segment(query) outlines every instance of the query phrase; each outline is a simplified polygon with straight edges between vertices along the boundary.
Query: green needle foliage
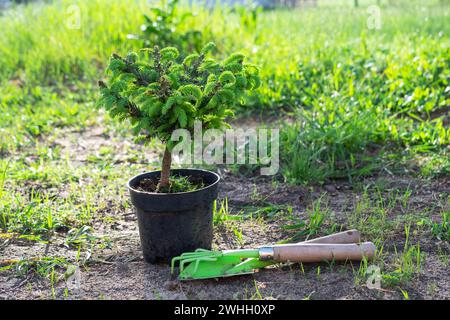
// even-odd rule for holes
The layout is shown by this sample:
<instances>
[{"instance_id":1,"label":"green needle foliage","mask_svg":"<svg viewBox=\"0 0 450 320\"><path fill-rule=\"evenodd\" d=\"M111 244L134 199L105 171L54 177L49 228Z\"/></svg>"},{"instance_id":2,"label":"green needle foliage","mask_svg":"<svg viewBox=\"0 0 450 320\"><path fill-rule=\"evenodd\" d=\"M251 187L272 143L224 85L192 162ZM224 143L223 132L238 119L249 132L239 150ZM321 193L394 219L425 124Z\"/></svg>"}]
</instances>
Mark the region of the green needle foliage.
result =
<instances>
[{"instance_id":1,"label":"green needle foliage","mask_svg":"<svg viewBox=\"0 0 450 320\"><path fill-rule=\"evenodd\" d=\"M201 121L204 129L217 129L230 126L226 123L226 118L233 115L232 107L245 100L246 91L256 89L260 83L258 67L244 62L245 56L237 52L220 62L208 57L208 53L214 49L215 45L209 42L200 52L187 55L181 63L178 59L179 53L175 47L160 48L156 46L152 49L142 49L140 55L132 51L124 58L116 54L112 55L107 70L109 76L108 83L99 81L101 96L97 104L104 107L109 113L113 117L123 120L129 119L139 140L147 141L156 137L166 144L163 160L161 177L158 189L168 187L171 162L171 151L174 145L170 140L171 135L174 130L182 128L193 132L195 119Z\"/></svg>"}]
</instances>

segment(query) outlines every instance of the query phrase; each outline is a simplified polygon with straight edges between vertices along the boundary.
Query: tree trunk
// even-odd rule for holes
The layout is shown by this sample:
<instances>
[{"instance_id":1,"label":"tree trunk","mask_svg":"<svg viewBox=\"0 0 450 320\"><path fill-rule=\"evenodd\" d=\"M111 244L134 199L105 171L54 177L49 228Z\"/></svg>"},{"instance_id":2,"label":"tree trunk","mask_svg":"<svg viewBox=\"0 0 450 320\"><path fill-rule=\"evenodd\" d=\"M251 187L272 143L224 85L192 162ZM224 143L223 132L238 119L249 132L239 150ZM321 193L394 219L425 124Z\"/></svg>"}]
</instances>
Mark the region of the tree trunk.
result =
<instances>
[{"instance_id":1,"label":"tree trunk","mask_svg":"<svg viewBox=\"0 0 450 320\"><path fill-rule=\"evenodd\" d=\"M164 189L168 189L169 185L169 181L170 171L172 159L171 153L167 147L166 146L163 157L162 162L161 176L158 188L159 190Z\"/></svg>"}]
</instances>

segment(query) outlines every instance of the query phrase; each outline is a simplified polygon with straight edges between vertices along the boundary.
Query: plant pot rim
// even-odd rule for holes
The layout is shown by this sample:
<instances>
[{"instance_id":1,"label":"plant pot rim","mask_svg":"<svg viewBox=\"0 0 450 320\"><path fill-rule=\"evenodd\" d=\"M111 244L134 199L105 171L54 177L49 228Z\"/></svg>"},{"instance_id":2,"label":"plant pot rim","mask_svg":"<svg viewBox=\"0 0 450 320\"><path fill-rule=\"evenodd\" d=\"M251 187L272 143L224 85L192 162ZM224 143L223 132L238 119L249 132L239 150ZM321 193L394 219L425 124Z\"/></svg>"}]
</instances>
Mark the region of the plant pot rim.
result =
<instances>
[{"instance_id":1,"label":"plant pot rim","mask_svg":"<svg viewBox=\"0 0 450 320\"><path fill-rule=\"evenodd\" d=\"M175 195L191 194L201 192L218 184L221 180L220 176L216 173L208 170L192 168L181 168L179 169L171 169L170 172L183 171L192 171L209 174L215 176L216 181L202 188L192 191L183 192L169 193L162 193L142 191L136 189L131 186L131 182L139 179L139 177L144 176L150 173L157 173L162 171L160 170L150 171L146 172L136 175L129 179L126 185L128 189L132 192L139 194L146 194L154 196L162 196L160 197Z\"/></svg>"}]
</instances>

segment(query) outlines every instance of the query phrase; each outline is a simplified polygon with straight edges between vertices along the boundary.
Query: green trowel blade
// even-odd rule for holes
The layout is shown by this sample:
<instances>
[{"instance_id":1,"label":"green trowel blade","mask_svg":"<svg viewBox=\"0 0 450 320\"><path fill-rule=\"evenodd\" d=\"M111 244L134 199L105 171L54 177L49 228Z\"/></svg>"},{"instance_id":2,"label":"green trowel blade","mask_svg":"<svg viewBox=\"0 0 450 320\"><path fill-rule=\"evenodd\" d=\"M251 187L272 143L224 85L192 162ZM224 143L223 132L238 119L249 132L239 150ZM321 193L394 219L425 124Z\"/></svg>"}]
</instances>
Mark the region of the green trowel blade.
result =
<instances>
[{"instance_id":1,"label":"green trowel blade","mask_svg":"<svg viewBox=\"0 0 450 320\"><path fill-rule=\"evenodd\" d=\"M275 263L271 261L259 261L259 250L228 250L220 253L211 251L203 251L201 255L197 254L195 255L195 259L182 259L185 257L191 257L194 255L182 255L181 258L175 259L180 261L180 265L188 264L186 267L181 267L179 277L180 280L188 280L224 277L253 273L255 269L263 268Z\"/></svg>"}]
</instances>

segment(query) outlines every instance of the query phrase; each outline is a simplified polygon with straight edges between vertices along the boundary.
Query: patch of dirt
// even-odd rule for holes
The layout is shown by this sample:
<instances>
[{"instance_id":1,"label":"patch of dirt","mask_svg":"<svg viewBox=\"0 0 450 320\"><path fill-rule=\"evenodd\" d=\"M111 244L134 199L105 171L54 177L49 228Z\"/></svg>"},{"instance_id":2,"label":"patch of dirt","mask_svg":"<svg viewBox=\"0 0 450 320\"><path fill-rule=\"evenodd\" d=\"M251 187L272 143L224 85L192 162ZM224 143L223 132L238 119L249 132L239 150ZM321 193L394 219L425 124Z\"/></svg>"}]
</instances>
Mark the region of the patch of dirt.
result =
<instances>
[{"instance_id":1,"label":"patch of dirt","mask_svg":"<svg viewBox=\"0 0 450 320\"><path fill-rule=\"evenodd\" d=\"M133 142L132 137L128 140L120 136L115 131L98 126L94 126L82 131L73 131L66 129L61 130L52 142L52 147L60 147L62 155L67 155L73 165L82 165L86 163L106 160L110 163L116 164L141 162L146 163L150 163L160 158L154 148L150 148L142 144L137 144Z\"/></svg>"},{"instance_id":2,"label":"patch of dirt","mask_svg":"<svg viewBox=\"0 0 450 320\"><path fill-rule=\"evenodd\" d=\"M65 288L69 289L69 299L249 299L254 298L279 299L402 299L402 294L397 287L379 290L367 288L364 283L356 284L353 270L360 265L339 263L335 265L323 264L305 264L302 269L298 264L268 268L254 274L228 278L197 281L179 282L171 276L167 264L151 265L144 262L140 249L136 218L130 208L119 214L118 221L120 228L113 225L103 225L101 233L109 235L113 245L110 249L97 250L90 263L78 269L76 279L67 281L62 280L56 285L55 298L64 298ZM257 205L261 198L272 203L289 204L295 208L295 213L301 216L309 203L303 199L317 197L313 193L330 192L324 187L311 192L303 187L282 185L274 189L271 183L259 181L256 185L254 181L228 176L223 181L220 191L220 198L228 197L231 210L238 210L244 205ZM441 244L445 248L439 251L436 241L429 240L422 245L422 249L425 253L425 261L421 273L401 288L407 291L411 299L450 299L450 292L448 266L445 262L445 255L448 259L448 244ZM239 241L233 231L223 226L215 227L214 242L214 249L249 248L276 242L285 238L286 234L276 221L243 220L233 222L233 226L243 235ZM48 280L35 276L25 281L11 272L1 272L0 277L0 298L9 299L52 298L51 287ZM24 257L63 256L72 261L76 260L77 250L65 248L62 237L53 240L50 246L43 244L11 244L2 250L2 256L11 259ZM422 183L410 200L413 205L419 208L426 205L430 207L430 201L439 193L445 192L447 184L442 181L437 181L427 186ZM333 196L328 206L339 215L348 209L349 198L359 196L351 190L333 191ZM397 188L414 186L418 182L412 179L407 183L399 179L398 185L391 181ZM255 187L259 196L255 198ZM336 186L336 190L340 190L342 186Z\"/></svg>"},{"instance_id":3,"label":"patch of dirt","mask_svg":"<svg viewBox=\"0 0 450 320\"><path fill-rule=\"evenodd\" d=\"M164 264L149 265L143 260L140 244L136 217L118 182L114 194L100 194L104 204L95 214L93 225L94 236L107 237L109 245L103 247L95 246L90 253L85 246L80 252L66 243L67 234L63 232L53 235L49 244L13 239L0 239L0 260L63 257L73 264L88 259L67 279L62 276L54 287L54 296L50 279L39 277L34 271L20 277L14 268L0 272L0 299L202 299L386 299L403 299L400 289L408 292L410 299L450 299L450 276L448 272L449 244L427 235L411 235L411 241L419 240L424 259L421 272L406 284L382 289L369 289L364 281L356 282L359 263L352 263L289 265L267 268L251 275L198 281L180 282L170 275L170 267ZM395 192L408 192L407 206L394 205L387 210L389 217L406 217L412 212L421 212L438 221L441 210L449 210L447 198L450 193L450 177L425 180L404 176L384 176L368 178L361 181L362 189L357 189L345 181L331 181L322 186L294 186L259 177L251 178L224 173L220 185L219 199L228 199L231 214L236 214L251 207L260 207L270 204L291 206L293 216L301 220L308 219L308 210L316 199L323 199L335 223L345 226L348 222L348 214L355 209L356 202L364 196L364 187L368 197L374 201L387 198ZM280 216L269 219L253 219L233 220L215 227L213 248L217 250L259 247L286 239L291 233L282 227L287 223ZM113 136L96 127L89 131L80 133L68 132L57 139L54 143L61 146L63 153L69 153L71 161L84 166L103 147L107 148L119 165L128 166L130 161L130 149L142 154L141 146L130 147L131 142L115 141ZM387 237L384 249L388 256L404 245L404 229L393 229L392 236ZM146 151L145 155L149 163L159 157ZM363 240L371 240L363 234Z\"/></svg>"}]
</instances>

